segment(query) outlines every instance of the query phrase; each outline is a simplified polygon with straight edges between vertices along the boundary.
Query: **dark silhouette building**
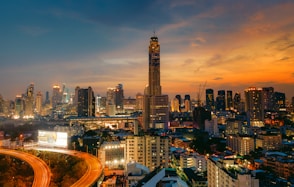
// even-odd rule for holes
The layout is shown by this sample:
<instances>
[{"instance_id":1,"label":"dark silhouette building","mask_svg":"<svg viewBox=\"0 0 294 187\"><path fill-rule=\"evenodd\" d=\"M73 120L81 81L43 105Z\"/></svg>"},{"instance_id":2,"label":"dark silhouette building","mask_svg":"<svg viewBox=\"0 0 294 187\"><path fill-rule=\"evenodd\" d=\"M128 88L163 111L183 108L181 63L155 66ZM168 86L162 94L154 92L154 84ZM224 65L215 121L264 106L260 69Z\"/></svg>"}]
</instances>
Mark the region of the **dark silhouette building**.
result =
<instances>
[{"instance_id":1,"label":"dark silhouette building","mask_svg":"<svg viewBox=\"0 0 294 187\"><path fill-rule=\"evenodd\" d=\"M78 103L77 112L79 117L86 117L95 116L95 100L94 93L91 87L86 88L88 89L78 89Z\"/></svg>"}]
</instances>

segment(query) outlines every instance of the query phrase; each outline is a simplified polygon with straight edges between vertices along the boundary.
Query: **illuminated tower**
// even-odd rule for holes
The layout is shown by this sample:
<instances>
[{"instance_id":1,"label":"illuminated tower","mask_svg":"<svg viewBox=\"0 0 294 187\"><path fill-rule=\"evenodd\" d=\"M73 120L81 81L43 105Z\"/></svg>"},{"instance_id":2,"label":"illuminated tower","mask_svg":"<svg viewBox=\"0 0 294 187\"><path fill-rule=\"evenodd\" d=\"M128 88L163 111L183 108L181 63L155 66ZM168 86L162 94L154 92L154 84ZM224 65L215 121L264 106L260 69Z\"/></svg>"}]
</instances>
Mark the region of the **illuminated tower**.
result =
<instances>
[{"instance_id":1,"label":"illuminated tower","mask_svg":"<svg viewBox=\"0 0 294 187\"><path fill-rule=\"evenodd\" d=\"M251 124L252 125L254 121L263 121L264 119L264 104L263 100L262 89L260 88L251 87L245 90L245 105L247 114Z\"/></svg>"},{"instance_id":2,"label":"illuminated tower","mask_svg":"<svg viewBox=\"0 0 294 187\"><path fill-rule=\"evenodd\" d=\"M157 95L161 95L160 75L160 46L158 41L158 37L154 36L152 36L150 40L149 51L149 82L147 90L148 95L157 96Z\"/></svg>"},{"instance_id":3,"label":"illuminated tower","mask_svg":"<svg viewBox=\"0 0 294 187\"><path fill-rule=\"evenodd\" d=\"M149 51L149 70L148 85L145 89L144 94L144 98L143 121L143 126L144 130L151 128L158 128L167 129L169 108L168 110L168 95L161 95L160 74L160 45L158 41L158 37L154 35L150 38Z\"/></svg>"}]
</instances>

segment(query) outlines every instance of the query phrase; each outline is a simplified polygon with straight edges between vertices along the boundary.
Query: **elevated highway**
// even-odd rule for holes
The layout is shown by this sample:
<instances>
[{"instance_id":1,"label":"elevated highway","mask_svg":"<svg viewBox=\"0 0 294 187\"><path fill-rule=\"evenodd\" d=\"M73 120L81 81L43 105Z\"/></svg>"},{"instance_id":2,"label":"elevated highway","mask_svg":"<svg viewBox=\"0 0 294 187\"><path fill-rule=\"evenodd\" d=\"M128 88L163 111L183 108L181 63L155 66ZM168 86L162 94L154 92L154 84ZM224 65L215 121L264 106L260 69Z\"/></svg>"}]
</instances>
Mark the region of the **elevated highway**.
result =
<instances>
[{"instance_id":1,"label":"elevated highway","mask_svg":"<svg viewBox=\"0 0 294 187\"><path fill-rule=\"evenodd\" d=\"M3 154L12 156L22 160L28 163L32 168L34 172L34 176L33 187L47 187L50 185L51 173L49 166L47 166L45 162L39 158L33 155L20 151L13 150L7 149L2 149L1 147L0 152L0 154Z\"/></svg>"}]
</instances>

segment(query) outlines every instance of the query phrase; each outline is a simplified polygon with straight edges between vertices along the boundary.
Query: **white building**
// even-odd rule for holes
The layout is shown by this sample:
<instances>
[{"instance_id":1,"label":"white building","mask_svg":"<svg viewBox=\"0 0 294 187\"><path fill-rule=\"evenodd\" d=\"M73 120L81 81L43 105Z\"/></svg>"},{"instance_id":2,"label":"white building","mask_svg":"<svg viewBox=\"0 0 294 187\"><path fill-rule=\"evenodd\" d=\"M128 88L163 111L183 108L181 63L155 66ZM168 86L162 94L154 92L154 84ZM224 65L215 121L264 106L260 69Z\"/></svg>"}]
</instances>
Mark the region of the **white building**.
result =
<instances>
[{"instance_id":1,"label":"white building","mask_svg":"<svg viewBox=\"0 0 294 187\"><path fill-rule=\"evenodd\" d=\"M126 142L125 147L125 159L126 163L133 162L137 162L148 167L151 171L155 169L155 168L159 166L168 167L169 157L170 159L169 148L169 138L166 136L154 136L146 135L144 136L128 136L125 141Z\"/></svg>"},{"instance_id":2,"label":"white building","mask_svg":"<svg viewBox=\"0 0 294 187\"><path fill-rule=\"evenodd\" d=\"M232 159L231 159L209 158L207 162L208 162L207 175L208 183L208 187L225 187L223 186L230 187L259 187L259 180L254 178L249 171L243 168L242 168L235 164L233 159Z\"/></svg>"}]
</instances>

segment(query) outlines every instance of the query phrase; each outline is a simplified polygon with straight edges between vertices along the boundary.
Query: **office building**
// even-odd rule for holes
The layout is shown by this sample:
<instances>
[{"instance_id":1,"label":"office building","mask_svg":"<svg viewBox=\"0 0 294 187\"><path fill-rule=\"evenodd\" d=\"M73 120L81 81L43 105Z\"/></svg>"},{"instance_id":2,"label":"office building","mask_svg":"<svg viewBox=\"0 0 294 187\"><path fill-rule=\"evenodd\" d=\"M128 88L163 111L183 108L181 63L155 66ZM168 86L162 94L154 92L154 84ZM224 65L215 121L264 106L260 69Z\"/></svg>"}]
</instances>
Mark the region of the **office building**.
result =
<instances>
[{"instance_id":1,"label":"office building","mask_svg":"<svg viewBox=\"0 0 294 187\"><path fill-rule=\"evenodd\" d=\"M17 118L22 118L24 114L24 101L22 96L21 95L17 95L15 99L15 104L14 108L15 108L14 114L14 118L19 119Z\"/></svg>"},{"instance_id":2,"label":"office building","mask_svg":"<svg viewBox=\"0 0 294 187\"><path fill-rule=\"evenodd\" d=\"M264 109L266 111L273 111L274 109L274 88L272 87L263 87L262 90L263 97Z\"/></svg>"},{"instance_id":3,"label":"office building","mask_svg":"<svg viewBox=\"0 0 294 187\"><path fill-rule=\"evenodd\" d=\"M160 78L160 45L158 41L158 37L154 35L150 38L149 51L149 67L148 84L144 90L143 117L143 128L146 132L149 128L154 128L167 129L168 125L169 116L168 95L162 95L161 91Z\"/></svg>"},{"instance_id":4,"label":"office building","mask_svg":"<svg viewBox=\"0 0 294 187\"><path fill-rule=\"evenodd\" d=\"M229 110L233 110L233 92L231 90L227 90L226 101L226 109Z\"/></svg>"},{"instance_id":5,"label":"office building","mask_svg":"<svg viewBox=\"0 0 294 187\"><path fill-rule=\"evenodd\" d=\"M123 86L122 84L118 84L116 87L115 92L115 105L117 113L123 113L124 111L124 104L123 106L124 98L124 93Z\"/></svg>"},{"instance_id":6,"label":"office building","mask_svg":"<svg viewBox=\"0 0 294 187\"><path fill-rule=\"evenodd\" d=\"M284 110L285 112L286 104L286 100L285 93L278 92L274 92L274 111L279 111Z\"/></svg>"},{"instance_id":7,"label":"office building","mask_svg":"<svg viewBox=\"0 0 294 187\"><path fill-rule=\"evenodd\" d=\"M226 109L226 101L225 94L225 90L220 90L219 89L218 94L216 98L216 110L219 111L225 111Z\"/></svg>"},{"instance_id":8,"label":"office building","mask_svg":"<svg viewBox=\"0 0 294 187\"><path fill-rule=\"evenodd\" d=\"M52 99L52 103L51 101L52 105L52 108L55 109L57 105L61 103L62 101L62 93L60 89L60 86L56 85L53 86Z\"/></svg>"},{"instance_id":9,"label":"office building","mask_svg":"<svg viewBox=\"0 0 294 187\"><path fill-rule=\"evenodd\" d=\"M77 112L79 117L86 117L95 116L95 98L94 93L91 87L86 88L88 89L81 89L81 87L78 91L78 103Z\"/></svg>"},{"instance_id":10,"label":"office building","mask_svg":"<svg viewBox=\"0 0 294 187\"><path fill-rule=\"evenodd\" d=\"M43 106L42 108L43 104L43 94L39 91L36 95L36 113L38 114L42 114L42 110Z\"/></svg>"},{"instance_id":11,"label":"office building","mask_svg":"<svg viewBox=\"0 0 294 187\"><path fill-rule=\"evenodd\" d=\"M210 111L214 111L215 107L214 94L214 90L212 89L206 89L206 106L205 108Z\"/></svg>"}]
</instances>

